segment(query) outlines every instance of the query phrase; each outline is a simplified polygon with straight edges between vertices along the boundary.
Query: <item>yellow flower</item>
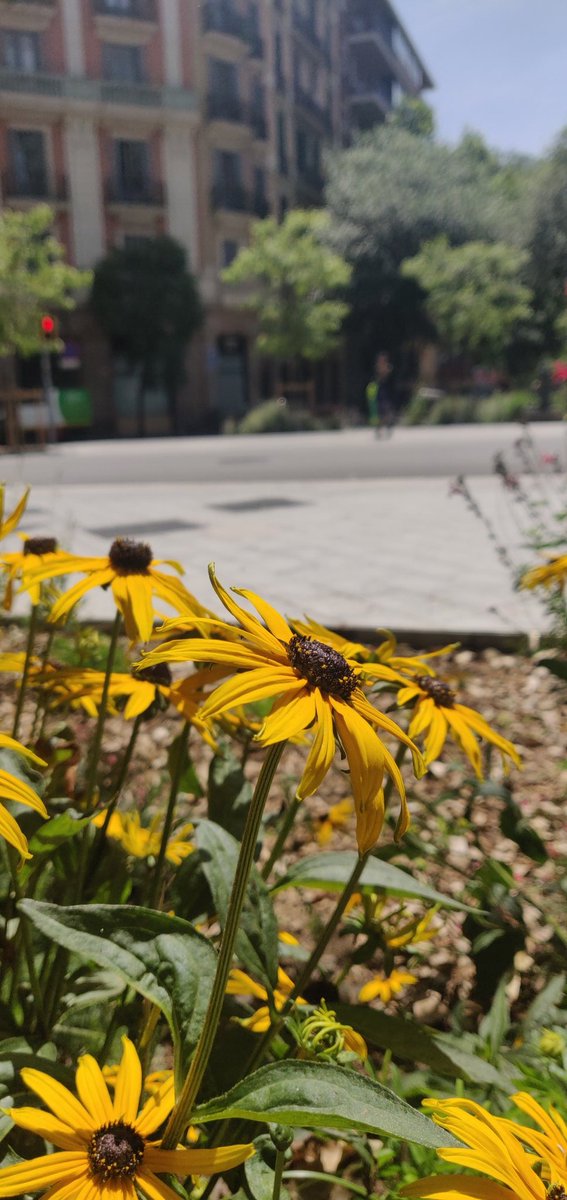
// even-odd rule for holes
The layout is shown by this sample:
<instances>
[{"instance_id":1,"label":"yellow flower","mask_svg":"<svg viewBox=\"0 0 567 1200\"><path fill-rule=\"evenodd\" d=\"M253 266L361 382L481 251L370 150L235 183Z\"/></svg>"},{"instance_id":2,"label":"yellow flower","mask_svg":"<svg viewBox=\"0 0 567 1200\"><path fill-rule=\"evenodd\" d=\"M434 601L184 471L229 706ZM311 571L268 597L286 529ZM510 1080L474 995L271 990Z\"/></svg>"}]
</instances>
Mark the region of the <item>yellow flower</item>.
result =
<instances>
[{"instance_id":1,"label":"yellow flower","mask_svg":"<svg viewBox=\"0 0 567 1200\"><path fill-rule=\"evenodd\" d=\"M161 842L161 830L162 818L159 816L154 819L149 827L142 826L139 812L135 811L127 813L115 812L111 815L106 832L109 837L120 842L127 854L140 858L156 857L159 853ZM184 824L167 842L166 858L177 867L194 849L192 842L188 840L188 835L192 833L194 828L191 824ZM92 823L99 828L103 826L106 816L106 809L94 816Z\"/></svg>"},{"instance_id":2,"label":"yellow flower","mask_svg":"<svg viewBox=\"0 0 567 1200\"><path fill-rule=\"evenodd\" d=\"M25 1086L39 1096L52 1112L31 1108L10 1109L9 1113L16 1125L53 1143L60 1151L0 1169L0 1197L19 1196L26 1192L46 1191L49 1200L136 1200L138 1187L151 1200L178 1200L178 1194L157 1176L170 1173L184 1177L188 1175L211 1175L242 1163L254 1153L252 1145L239 1145L207 1150L183 1149L163 1150L157 1141L150 1140L171 1112L174 1104L173 1078L167 1082L138 1110L143 1085L141 1064L134 1046L126 1036L123 1040L123 1053L112 1101L100 1067L94 1058L86 1054L79 1059L76 1075L77 1098L66 1088L50 1076L38 1070L25 1068L21 1073Z\"/></svg>"},{"instance_id":3,"label":"yellow flower","mask_svg":"<svg viewBox=\"0 0 567 1200\"><path fill-rule=\"evenodd\" d=\"M198 602L175 577L157 570L163 560L154 560L150 546L127 538L116 538L106 557L83 557L63 554L56 563L45 564L26 575L24 586L28 587L45 579L75 573L85 574L85 578L73 586L58 599L51 612L50 620L55 622L66 617L76 603L90 590L98 586L111 587L115 603L122 614L127 635L132 642L146 642L152 637L154 617L153 598L159 598L179 612L187 614L203 612ZM165 560L166 564L183 574L180 564Z\"/></svg>"},{"instance_id":4,"label":"yellow flower","mask_svg":"<svg viewBox=\"0 0 567 1200\"><path fill-rule=\"evenodd\" d=\"M457 702L454 693L442 680L419 675L411 683L400 690L397 698L400 705L416 701L408 732L411 738L416 738L427 731L424 747L424 759L427 766L439 758L449 732L468 758L478 778L483 778L481 753L477 736L495 745L500 751L504 760L507 755L517 766L521 766L521 759L513 744L493 730L477 711Z\"/></svg>"},{"instance_id":5,"label":"yellow flower","mask_svg":"<svg viewBox=\"0 0 567 1200\"><path fill-rule=\"evenodd\" d=\"M6 770L0 768L0 795L2 799L26 805L47 819L49 815L43 802L34 790L27 783ZM12 814L0 802L0 836L17 850L22 861L32 857L28 849L28 842ZM45 766L46 762L7 734L0 734L0 748L5 748L21 754L38 766Z\"/></svg>"},{"instance_id":6,"label":"yellow flower","mask_svg":"<svg viewBox=\"0 0 567 1200\"><path fill-rule=\"evenodd\" d=\"M5 485L0 483L0 540L2 540L15 530L25 510L28 501L30 488L26 489L15 508L9 516L4 519Z\"/></svg>"},{"instance_id":7,"label":"yellow flower","mask_svg":"<svg viewBox=\"0 0 567 1200\"><path fill-rule=\"evenodd\" d=\"M143 1093L148 1096L153 1096L157 1093L167 1084L171 1086L173 1078L173 1069L166 1068L150 1072L145 1076ZM108 1086L115 1088L120 1069L119 1064L111 1066L103 1066L102 1071L104 1079ZM194 1144L199 1140L200 1132L198 1128L190 1126L186 1133L186 1139L190 1144Z\"/></svg>"},{"instance_id":8,"label":"yellow flower","mask_svg":"<svg viewBox=\"0 0 567 1200\"><path fill-rule=\"evenodd\" d=\"M547 564L533 568L526 572L522 578L520 584L521 588L525 588L532 589L540 586L549 587L556 585L563 586L567 578L567 554L551 558Z\"/></svg>"},{"instance_id":9,"label":"yellow flower","mask_svg":"<svg viewBox=\"0 0 567 1200\"><path fill-rule=\"evenodd\" d=\"M379 837L384 819L383 774L388 771L400 795L401 811L395 836L402 837L410 821L402 776L394 759L375 731L376 726L404 743L411 749L416 775L422 772L422 759L414 744L395 722L375 708L365 696L360 685L361 666L322 641L294 633L287 621L262 598L245 589L233 589L254 605L261 619L242 608L219 583L210 567L211 580L220 600L240 625L236 628L221 621L207 622L207 626L223 637L204 637L168 642L145 656L142 666L168 661L201 661L230 665L240 673L214 690L199 712L204 721L216 717L240 705L275 696L276 702L255 740L264 747L292 738L310 729L314 736L296 796L302 800L317 791L334 760L337 743L344 749L349 763L356 815L358 844L361 855L371 848Z\"/></svg>"},{"instance_id":10,"label":"yellow flower","mask_svg":"<svg viewBox=\"0 0 567 1200\"><path fill-rule=\"evenodd\" d=\"M238 968L233 968L230 972L228 981L225 991L227 995L250 996L268 1002L269 996L265 987L257 983L248 975ZM284 1008L295 986L293 981L280 966L279 966L277 987L273 993L273 1004L276 1011L281 1012ZM271 1015L269 1005L266 1003L248 1018L237 1019L238 1023L254 1032L263 1033L271 1027ZM296 997L294 1003L298 1005L304 1005L308 1002L301 997Z\"/></svg>"},{"instance_id":11,"label":"yellow flower","mask_svg":"<svg viewBox=\"0 0 567 1200\"><path fill-rule=\"evenodd\" d=\"M358 999L362 1002L368 1002L378 998L385 1004L406 987L417 982L417 977L409 972L395 969L389 976L377 976L362 987L359 992Z\"/></svg>"},{"instance_id":12,"label":"yellow flower","mask_svg":"<svg viewBox=\"0 0 567 1200\"><path fill-rule=\"evenodd\" d=\"M294 619L292 623L295 630L299 633L325 641L345 657L365 664L365 673L370 678L400 682L401 675L414 674L416 670L425 673L433 673L427 662L428 659L448 654L458 648L459 643L450 644L439 649L419 656L405 656L397 653L397 640L392 632L384 629L376 631L385 634L385 639L376 646L369 646L348 640L343 636L319 624L307 617L303 622Z\"/></svg>"},{"instance_id":13,"label":"yellow flower","mask_svg":"<svg viewBox=\"0 0 567 1200\"><path fill-rule=\"evenodd\" d=\"M344 827L348 822L353 810L353 804L351 799L345 799L333 805L329 809L326 816L321 822L316 832L316 840L320 846L326 846L332 838L333 833L336 829Z\"/></svg>"},{"instance_id":14,"label":"yellow flower","mask_svg":"<svg viewBox=\"0 0 567 1200\"><path fill-rule=\"evenodd\" d=\"M474 1102L462 1099L424 1101L437 1124L448 1130L464 1144L463 1148L443 1148L436 1151L443 1160L485 1173L489 1179L467 1174L461 1175L432 1176L407 1185L401 1191L402 1196L430 1200L526 1200L545 1200L553 1194L553 1187L564 1196L567 1185L567 1125L554 1109L548 1115L528 1093L519 1093L511 1099L540 1125L542 1132L504 1118L494 1116Z\"/></svg>"},{"instance_id":15,"label":"yellow flower","mask_svg":"<svg viewBox=\"0 0 567 1200\"><path fill-rule=\"evenodd\" d=\"M10 611L13 603L14 585L20 576L25 590L27 575L43 567L50 568L57 565L60 560L69 558L66 552L58 550L56 538L47 537L29 537L22 535L23 539L22 548L18 551L1 554L1 564L6 568L7 580L3 602L3 606L6 611ZM27 588L32 606L36 606L40 603L41 587L39 583L35 582L30 584Z\"/></svg>"}]
</instances>

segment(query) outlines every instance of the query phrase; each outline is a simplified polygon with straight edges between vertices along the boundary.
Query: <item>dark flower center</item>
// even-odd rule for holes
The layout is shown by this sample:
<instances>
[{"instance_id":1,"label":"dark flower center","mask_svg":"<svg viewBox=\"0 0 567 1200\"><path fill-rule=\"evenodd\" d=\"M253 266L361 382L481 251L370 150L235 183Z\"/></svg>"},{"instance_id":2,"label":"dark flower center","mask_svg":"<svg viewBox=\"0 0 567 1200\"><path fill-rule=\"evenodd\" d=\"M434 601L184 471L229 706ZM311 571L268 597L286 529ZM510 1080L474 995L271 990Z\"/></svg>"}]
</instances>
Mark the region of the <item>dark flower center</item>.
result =
<instances>
[{"instance_id":1,"label":"dark flower center","mask_svg":"<svg viewBox=\"0 0 567 1200\"><path fill-rule=\"evenodd\" d=\"M167 663L161 663L151 667L134 669L132 673L137 680L149 682L158 685L169 687L172 682L172 678L171 671Z\"/></svg>"},{"instance_id":2,"label":"dark flower center","mask_svg":"<svg viewBox=\"0 0 567 1200\"><path fill-rule=\"evenodd\" d=\"M311 686L320 688L324 692L336 695L346 700L350 698L357 685L356 675L344 657L334 649L309 637L294 635L288 645L287 650L290 665L301 673Z\"/></svg>"},{"instance_id":3,"label":"dark flower center","mask_svg":"<svg viewBox=\"0 0 567 1200\"><path fill-rule=\"evenodd\" d=\"M567 1190L559 1184L554 1184L547 1189L547 1200L567 1200Z\"/></svg>"},{"instance_id":4,"label":"dark flower center","mask_svg":"<svg viewBox=\"0 0 567 1200\"><path fill-rule=\"evenodd\" d=\"M122 1177L130 1178L134 1177L143 1159L145 1146L144 1138L130 1125L121 1121L107 1123L96 1131L89 1142L88 1153L89 1164L92 1174L105 1182Z\"/></svg>"},{"instance_id":5,"label":"dark flower center","mask_svg":"<svg viewBox=\"0 0 567 1200\"><path fill-rule=\"evenodd\" d=\"M109 558L111 565L118 571L128 574L146 574L153 557L151 547L147 544L135 541L128 538L116 538L110 547Z\"/></svg>"},{"instance_id":6,"label":"dark flower center","mask_svg":"<svg viewBox=\"0 0 567 1200\"><path fill-rule=\"evenodd\" d=\"M42 555L56 552L58 547L56 538L46 537L33 537L25 540L23 548L24 555Z\"/></svg>"},{"instance_id":7,"label":"dark flower center","mask_svg":"<svg viewBox=\"0 0 567 1200\"><path fill-rule=\"evenodd\" d=\"M452 708L454 704L455 694L445 683L440 680L427 676L418 676L415 680L416 684L433 699L436 705L447 708Z\"/></svg>"}]
</instances>

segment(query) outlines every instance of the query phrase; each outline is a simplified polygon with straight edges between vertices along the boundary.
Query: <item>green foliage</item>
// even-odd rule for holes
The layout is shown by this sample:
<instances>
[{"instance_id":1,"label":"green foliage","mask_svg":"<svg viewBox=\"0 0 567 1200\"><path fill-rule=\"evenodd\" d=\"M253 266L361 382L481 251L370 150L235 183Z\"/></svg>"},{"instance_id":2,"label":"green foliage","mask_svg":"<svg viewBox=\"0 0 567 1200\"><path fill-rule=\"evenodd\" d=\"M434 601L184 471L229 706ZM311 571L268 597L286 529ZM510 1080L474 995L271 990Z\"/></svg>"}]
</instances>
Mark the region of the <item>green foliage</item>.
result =
<instances>
[{"instance_id":1,"label":"green foliage","mask_svg":"<svg viewBox=\"0 0 567 1200\"><path fill-rule=\"evenodd\" d=\"M195 278L188 270L184 248L174 239L163 235L140 243L114 249L96 266L90 300L92 311L116 352L123 354L133 368L139 370L140 382L138 417L139 434L145 432L144 394L147 388L158 379L164 381L174 410L175 394L183 375L184 348L202 324L204 313Z\"/></svg>"},{"instance_id":2,"label":"green foliage","mask_svg":"<svg viewBox=\"0 0 567 1200\"><path fill-rule=\"evenodd\" d=\"M462 246L451 248L447 236L442 236L424 244L418 255L404 262L402 269L404 275L415 280L427 294L426 307L443 344L454 354L463 354L493 363L503 360L513 335L518 332L519 326L531 318L530 291L520 280L527 261L527 254L504 244L472 241Z\"/></svg>"},{"instance_id":3,"label":"green foliage","mask_svg":"<svg viewBox=\"0 0 567 1200\"><path fill-rule=\"evenodd\" d=\"M291 432L314 431L321 428L321 421L308 411L277 400L270 400L251 409L237 426L237 433L246 435Z\"/></svg>"},{"instance_id":4,"label":"green foliage","mask_svg":"<svg viewBox=\"0 0 567 1200\"><path fill-rule=\"evenodd\" d=\"M305 211L297 209L290 212L280 225L272 217L253 225L250 245L242 249L235 260L223 273L223 280L229 284L250 286L252 290L243 303L257 312L260 331L257 340L258 350L280 359L299 359L318 360L325 357L337 344L340 329L349 308L337 295L349 284L351 271L346 262L324 242L329 223L328 215L321 211Z\"/></svg>"},{"instance_id":5,"label":"green foliage","mask_svg":"<svg viewBox=\"0 0 567 1200\"><path fill-rule=\"evenodd\" d=\"M26 356L38 353L45 347L40 322L43 314L73 308L75 304L74 293L87 286L91 278L90 272L80 272L64 262L64 249L52 233L53 212L47 205L40 205L25 212L5 210L0 216L0 357L16 353Z\"/></svg>"},{"instance_id":6,"label":"green foliage","mask_svg":"<svg viewBox=\"0 0 567 1200\"><path fill-rule=\"evenodd\" d=\"M404 96L400 102L388 118L388 123L395 128L403 130L416 137L431 139L435 132L435 117L432 108L421 97Z\"/></svg>"},{"instance_id":7,"label":"green foliage","mask_svg":"<svg viewBox=\"0 0 567 1200\"><path fill-rule=\"evenodd\" d=\"M61 906L26 900L21 903L24 913L44 935L82 959L91 960L118 973L126 983L159 1008L168 1021L176 1053L176 1069L182 1074L186 1069L202 1027L216 964L216 955L211 945L188 922L148 909L116 905Z\"/></svg>"},{"instance_id":8,"label":"green foliage","mask_svg":"<svg viewBox=\"0 0 567 1200\"><path fill-rule=\"evenodd\" d=\"M356 861L356 855L348 851L338 852L326 852L298 860L277 883L274 892L290 887L324 888L330 892L341 891L350 876ZM428 885L415 879L407 872L372 855L365 866L358 884L359 890L383 890L394 895L424 899L433 904L439 904L451 908L466 910L468 906L459 901L443 895Z\"/></svg>"},{"instance_id":9,"label":"green foliage","mask_svg":"<svg viewBox=\"0 0 567 1200\"><path fill-rule=\"evenodd\" d=\"M541 332L543 344L549 352L557 351L564 343L565 315L566 310L565 283L567 272L567 128L558 138L549 160L544 164L536 197L535 216L528 243L530 255L529 281L534 293L534 307Z\"/></svg>"},{"instance_id":10,"label":"green foliage","mask_svg":"<svg viewBox=\"0 0 567 1200\"><path fill-rule=\"evenodd\" d=\"M403 425L444 425L462 423L479 423L488 424L502 422L523 422L533 417L537 407L537 400L530 391L513 390L479 398L471 396L443 394L433 399L418 390L403 413ZM565 397L558 391L553 397L549 412L558 419L562 418L566 410Z\"/></svg>"},{"instance_id":11,"label":"green foliage","mask_svg":"<svg viewBox=\"0 0 567 1200\"><path fill-rule=\"evenodd\" d=\"M290 1060L261 1068L226 1094L200 1107L194 1115L198 1123L237 1117L253 1121L271 1122L276 1121L283 1125L359 1130L374 1134L386 1133L399 1134L410 1141L427 1146L448 1146L458 1144L451 1136L386 1088L367 1077L335 1064L304 1062Z\"/></svg>"}]
</instances>

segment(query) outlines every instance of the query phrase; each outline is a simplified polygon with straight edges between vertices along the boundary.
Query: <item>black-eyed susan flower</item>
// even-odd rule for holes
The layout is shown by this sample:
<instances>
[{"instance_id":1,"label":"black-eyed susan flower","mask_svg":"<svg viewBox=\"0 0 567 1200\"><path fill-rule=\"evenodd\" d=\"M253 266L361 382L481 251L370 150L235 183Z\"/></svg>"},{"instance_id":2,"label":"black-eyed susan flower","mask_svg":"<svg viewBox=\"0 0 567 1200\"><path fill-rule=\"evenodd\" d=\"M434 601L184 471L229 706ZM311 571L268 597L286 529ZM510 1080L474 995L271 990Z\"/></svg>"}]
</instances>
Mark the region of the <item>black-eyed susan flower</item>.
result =
<instances>
[{"instance_id":1,"label":"black-eyed susan flower","mask_svg":"<svg viewBox=\"0 0 567 1200\"><path fill-rule=\"evenodd\" d=\"M233 968L230 972L225 994L243 997L253 997L266 1002L250 1016L246 1018L235 1018L238 1023L254 1032L261 1033L265 1032L270 1028L272 1020L270 1009L268 1002L270 998L266 988L252 979L248 974L238 968ZM295 987L294 983L280 965L278 969L277 986L274 990L272 998L274 1010L282 1013ZM294 1003L301 1006L307 1003L302 997L296 997Z\"/></svg>"},{"instance_id":2,"label":"black-eyed susan flower","mask_svg":"<svg viewBox=\"0 0 567 1200\"><path fill-rule=\"evenodd\" d=\"M171 566L181 575L184 571L178 563L168 560L154 560L150 545L119 537L114 540L106 557L82 557L69 554L61 556L56 563L45 564L25 574L24 586L28 588L47 578L78 573L86 576L66 591L56 602L50 615L50 620L56 622L65 618L76 604L87 592L96 587L111 588L115 603L123 617L127 636L134 642L147 642L152 635L155 614L154 601L157 597L178 612L186 614L203 614L204 610L177 577L158 570L161 564Z\"/></svg>"},{"instance_id":3,"label":"black-eyed susan flower","mask_svg":"<svg viewBox=\"0 0 567 1200\"><path fill-rule=\"evenodd\" d=\"M318 844L323 847L329 844L336 829L344 828L348 823L354 810L354 806L351 798L346 798L331 806L328 810L326 815L320 822L315 834Z\"/></svg>"},{"instance_id":4,"label":"black-eyed susan flower","mask_svg":"<svg viewBox=\"0 0 567 1200\"><path fill-rule=\"evenodd\" d=\"M41 584L37 582L31 583L26 588L26 576L42 567L49 568L56 566L59 561L68 557L66 553L59 550L56 539L51 537L33 537L23 536L22 546L19 551L2 554L1 563L6 573L6 584L3 602L4 610L11 611L15 584L20 578L24 587L28 592L32 606L39 605L41 594Z\"/></svg>"},{"instance_id":5,"label":"black-eyed susan flower","mask_svg":"<svg viewBox=\"0 0 567 1200\"><path fill-rule=\"evenodd\" d=\"M459 647L457 642L424 654L406 656L399 653L397 641L393 633L385 629L375 631L384 635L383 641L374 646L370 646L349 640L342 635L323 626L310 618L303 621L293 620L292 624L295 631L314 638L320 638L330 645L345 657L364 664L366 673L370 679L397 682L406 675L418 672L427 674L433 672L427 660L449 654Z\"/></svg>"},{"instance_id":6,"label":"black-eyed susan flower","mask_svg":"<svg viewBox=\"0 0 567 1200\"><path fill-rule=\"evenodd\" d=\"M111 814L106 830L106 836L119 842L126 853L134 857L144 859L158 856L161 844L163 817L159 815L147 826L142 825L139 811L125 812L116 811ZM189 823L185 823L169 839L165 855L166 859L177 866L194 850L194 843L189 839L195 828ZM104 826L106 818L106 810L102 810L93 819L92 823L99 828Z\"/></svg>"},{"instance_id":7,"label":"black-eyed susan flower","mask_svg":"<svg viewBox=\"0 0 567 1200\"><path fill-rule=\"evenodd\" d=\"M363 855L378 841L384 818L384 799L382 787L385 771L390 775L399 793L402 806L395 836L401 837L410 823L400 768L375 730L380 729L410 747L416 774L421 775L424 766L415 744L393 720L369 703L361 687L361 665L345 657L327 643L294 632L284 617L262 598L244 589L232 589L255 606L258 617L241 607L219 583L211 567L211 581L224 606L238 622L237 628L222 621L199 622L202 630L206 627L217 635L166 643L144 657L143 666L160 662L199 661L230 665L237 674L214 690L199 712L205 721L241 705L273 697L276 701L255 740L262 746L274 745L310 730L314 736L296 796L302 800L317 791L334 760L337 742L348 758L356 816L358 847Z\"/></svg>"},{"instance_id":8,"label":"black-eyed susan flower","mask_svg":"<svg viewBox=\"0 0 567 1200\"><path fill-rule=\"evenodd\" d=\"M441 679L418 675L410 684L403 687L398 694L398 704L403 705L416 702L408 732L411 739L426 734L424 745L424 759L427 766L439 758L449 732L468 758L478 778L483 778L481 751L478 741L479 737L497 747L504 761L508 758L517 766L521 766L521 759L513 744L495 731L476 710L457 702L455 692Z\"/></svg>"},{"instance_id":9,"label":"black-eyed susan flower","mask_svg":"<svg viewBox=\"0 0 567 1200\"><path fill-rule=\"evenodd\" d=\"M395 969L387 976L381 974L377 975L360 989L358 998L361 1002L366 1003L378 998L385 1004L390 1002L393 997L417 982L417 977L410 972L402 969Z\"/></svg>"},{"instance_id":10,"label":"black-eyed susan flower","mask_svg":"<svg viewBox=\"0 0 567 1200\"><path fill-rule=\"evenodd\" d=\"M30 488L27 488L12 512L9 516L4 517L5 498L5 485L0 483L0 540L2 540L16 529L23 515L28 501Z\"/></svg>"},{"instance_id":11,"label":"black-eyed susan flower","mask_svg":"<svg viewBox=\"0 0 567 1200\"><path fill-rule=\"evenodd\" d=\"M405 1197L427 1200L549 1200L564 1200L567 1187L567 1125L555 1109L548 1113L527 1093L518 1093L511 1099L540 1126L538 1130L492 1114L475 1102L463 1099L429 1100L424 1102L435 1122L458 1138L464 1145L458 1148L440 1148L437 1152L441 1159L483 1174L454 1174L428 1177L411 1183L400 1190Z\"/></svg>"},{"instance_id":12,"label":"black-eyed susan flower","mask_svg":"<svg viewBox=\"0 0 567 1200\"><path fill-rule=\"evenodd\" d=\"M21 1073L25 1086L37 1095L51 1111L33 1108L10 1109L10 1116L16 1125L44 1138L58 1148L56 1153L44 1155L0 1170L0 1197L11 1197L30 1192L45 1192L50 1200L136 1200L139 1190L151 1200L178 1200L177 1194L159 1175L210 1175L237 1166L255 1152L250 1144L199 1150L182 1148L163 1150L153 1138L174 1107L173 1078L162 1085L139 1110L143 1082L141 1065L135 1048L129 1038L123 1038L123 1053L112 1100L100 1068L93 1056L80 1057L76 1074L77 1097L49 1075L39 1070L25 1068Z\"/></svg>"},{"instance_id":13,"label":"black-eyed susan flower","mask_svg":"<svg viewBox=\"0 0 567 1200\"><path fill-rule=\"evenodd\" d=\"M567 554L552 558L547 564L532 568L523 575L520 584L521 588L533 589L542 586L548 588L555 586L563 587L567 580Z\"/></svg>"},{"instance_id":14,"label":"black-eyed susan flower","mask_svg":"<svg viewBox=\"0 0 567 1200\"><path fill-rule=\"evenodd\" d=\"M31 808L47 819L49 814L42 800L28 783L4 769L0 769L0 799L25 805ZM0 836L18 851L21 861L32 857L28 849L28 842L12 814L0 802ZM6 734L0 734L0 748L8 749L24 756L36 766L44 767L46 763L18 741Z\"/></svg>"}]
</instances>

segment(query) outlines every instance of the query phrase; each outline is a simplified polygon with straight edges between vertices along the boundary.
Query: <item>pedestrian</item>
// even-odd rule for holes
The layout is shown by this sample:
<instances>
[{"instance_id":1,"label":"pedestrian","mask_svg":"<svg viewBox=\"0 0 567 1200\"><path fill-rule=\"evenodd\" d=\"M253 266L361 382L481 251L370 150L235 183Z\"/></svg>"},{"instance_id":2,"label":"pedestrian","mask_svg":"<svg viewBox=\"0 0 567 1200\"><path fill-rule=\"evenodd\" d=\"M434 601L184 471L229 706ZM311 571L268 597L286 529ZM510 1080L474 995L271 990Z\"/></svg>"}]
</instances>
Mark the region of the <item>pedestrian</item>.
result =
<instances>
[{"instance_id":1,"label":"pedestrian","mask_svg":"<svg viewBox=\"0 0 567 1200\"><path fill-rule=\"evenodd\" d=\"M373 377L367 385L366 394L370 424L374 426L377 436L381 436L382 430L386 436L391 433L395 422L395 408L393 382L392 380L393 366L387 353L381 352L376 357Z\"/></svg>"}]
</instances>

